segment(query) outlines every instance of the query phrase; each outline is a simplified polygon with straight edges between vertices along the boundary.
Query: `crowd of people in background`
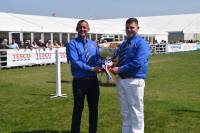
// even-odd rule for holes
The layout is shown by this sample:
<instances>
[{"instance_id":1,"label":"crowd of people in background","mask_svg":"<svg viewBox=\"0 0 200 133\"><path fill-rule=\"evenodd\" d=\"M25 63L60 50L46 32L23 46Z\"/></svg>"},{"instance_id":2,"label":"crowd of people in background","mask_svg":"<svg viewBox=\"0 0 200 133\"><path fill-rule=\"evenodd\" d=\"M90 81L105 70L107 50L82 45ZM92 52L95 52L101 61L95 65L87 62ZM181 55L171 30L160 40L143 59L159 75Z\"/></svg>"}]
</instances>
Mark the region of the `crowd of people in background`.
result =
<instances>
[{"instance_id":1,"label":"crowd of people in background","mask_svg":"<svg viewBox=\"0 0 200 133\"><path fill-rule=\"evenodd\" d=\"M39 48L43 49L48 48L52 49L53 48L57 48L64 47L64 44L61 42L59 42L55 40L54 41L52 44L51 40L48 40L46 43L41 40L31 42L30 40L21 41L17 42L16 41L14 38L12 41L13 42L9 44L8 41L9 40L5 38L0 44L0 49L19 49L17 50L22 49L41 49Z\"/></svg>"},{"instance_id":2,"label":"crowd of people in background","mask_svg":"<svg viewBox=\"0 0 200 133\"><path fill-rule=\"evenodd\" d=\"M17 41L14 39L13 38L12 43L9 44L8 41L9 40L5 38L5 40L4 38L0 44L0 49L19 49L17 50L22 49L43 49L48 48L52 49L53 48L57 48L64 47L66 43L63 43L56 40L53 41L53 44L51 40L46 40L48 41L44 42L41 40L34 41L32 42L29 40L21 41ZM105 39L99 39L101 40L97 40L96 43L99 44L107 43L109 42ZM114 40L117 41L119 40Z\"/></svg>"},{"instance_id":3,"label":"crowd of people in background","mask_svg":"<svg viewBox=\"0 0 200 133\"><path fill-rule=\"evenodd\" d=\"M58 42L60 41L54 40L53 42L50 40L48 40L44 42L41 40L37 40L32 42L29 40L21 41L17 41L14 39L13 38L12 43L9 44L8 41L9 40L5 38L5 40L4 38L0 44L0 49L19 49L17 50L22 49L44 49L48 48L52 49L53 48L57 48L64 47L66 43ZM184 43L195 43L198 41L190 40L181 40L177 42L172 42L172 41L167 44ZM113 44L112 43L107 41L108 40L102 39L96 41L99 47L99 44L104 44L109 43ZM155 40L154 44L166 45L168 41L162 40L159 44L157 40ZM116 42L118 42L118 40L113 41Z\"/></svg>"}]
</instances>

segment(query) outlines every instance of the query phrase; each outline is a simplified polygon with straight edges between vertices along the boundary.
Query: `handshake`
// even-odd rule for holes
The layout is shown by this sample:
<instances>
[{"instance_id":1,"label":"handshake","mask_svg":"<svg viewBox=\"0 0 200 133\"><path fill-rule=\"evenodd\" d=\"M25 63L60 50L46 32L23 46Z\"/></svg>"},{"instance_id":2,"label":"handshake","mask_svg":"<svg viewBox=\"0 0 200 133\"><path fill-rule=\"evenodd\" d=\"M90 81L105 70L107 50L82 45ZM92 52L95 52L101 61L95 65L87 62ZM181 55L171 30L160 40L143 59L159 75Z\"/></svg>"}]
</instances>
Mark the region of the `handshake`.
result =
<instances>
[{"instance_id":1,"label":"handshake","mask_svg":"<svg viewBox=\"0 0 200 133\"><path fill-rule=\"evenodd\" d=\"M117 74L118 72L118 67L116 67L116 66L118 62L119 61L112 59L114 60L106 60L103 66L103 67L106 72L106 73L110 75L110 72L114 74Z\"/></svg>"},{"instance_id":2,"label":"handshake","mask_svg":"<svg viewBox=\"0 0 200 133\"><path fill-rule=\"evenodd\" d=\"M105 60L105 61L102 66L103 68L103 69L110 78L112 81L116 81L115 80L112 75L111 73L116 74L119 72L115 72L116 68L117 68L118 71L118 67L116 67L117 61L113 60Z\"/></svg>"},{"instance_id":3,"label":"handshake","mask_svg":"<svg viewBox=\"0 0 200 133\"><path fill-rule=\"evenodd\" d=\"M92 71L97 73L104 72L104 69L101 67L92 67Z\"/></svg>"},{"instance_id":4,"label":"handshake","mask_svg":"<svg viewBox=\"0 0 200 133\"><path fill-rule=\"evenodd\" d=\"M107 59L103 61L105 62L102 63L102 67L92 67L92 71L97 73L106 72L107 75L108 73L109 77L111 77L112 80L112 77L110 73L117 74L118 72L118 67L116 67L117 61L118 60L113 60Z\"/></svg>"},{"instance_id":5,"label":"handshake","mask_svg":"<svg viewBox=\"0 0 200 133\"><path fill-rule=\"evenodd\" d=\"M101 67L92 67L92 71L98 73L102 72L106 72L107 73L113 65L113 62L109 59L102 59L101 62Z\"/></svg>"}]
</instances>

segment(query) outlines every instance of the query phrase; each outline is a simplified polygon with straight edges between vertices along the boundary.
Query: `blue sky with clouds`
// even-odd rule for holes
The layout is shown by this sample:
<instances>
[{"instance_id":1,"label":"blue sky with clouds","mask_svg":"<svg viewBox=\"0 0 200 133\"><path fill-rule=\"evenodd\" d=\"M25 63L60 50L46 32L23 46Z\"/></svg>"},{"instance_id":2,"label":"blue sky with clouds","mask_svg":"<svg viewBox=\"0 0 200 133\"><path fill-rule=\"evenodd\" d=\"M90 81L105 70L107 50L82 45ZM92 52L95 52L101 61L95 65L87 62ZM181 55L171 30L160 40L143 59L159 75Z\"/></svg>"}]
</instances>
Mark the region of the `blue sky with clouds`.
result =
<instances>
[{"instance_id":1,"label":"blue sky with clouds","mask_svg":"<svg viewBox=\"0 0 200 133\"><path fill-rule=\"evenodd\" d=\"M175 14L198 13L200 13L200 0L136 0L80 0L1 0L0 8L0 12L7 12L23 14L50 16L54 13L59 17L81 18L90 19L118 18L128 17L147 16L168 15Z\"/></svg>"}]
</instances>

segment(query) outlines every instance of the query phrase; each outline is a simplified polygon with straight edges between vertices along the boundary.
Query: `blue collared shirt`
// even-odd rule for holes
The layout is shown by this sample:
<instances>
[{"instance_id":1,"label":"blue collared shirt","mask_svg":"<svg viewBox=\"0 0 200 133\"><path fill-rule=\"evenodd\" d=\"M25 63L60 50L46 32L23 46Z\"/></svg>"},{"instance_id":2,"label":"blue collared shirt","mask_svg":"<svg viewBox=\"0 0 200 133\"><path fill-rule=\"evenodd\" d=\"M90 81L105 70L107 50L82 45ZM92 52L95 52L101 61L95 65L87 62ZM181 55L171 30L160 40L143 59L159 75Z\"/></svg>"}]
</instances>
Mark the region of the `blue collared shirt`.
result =
<instances>
[{"instance_id":1,"label":"blue collared shirt","mask_svg":"<svg viewBox=\"0 0 200 133\"><path fill-rule=\"evenodd\" d=\"M119 76L124 77L141 78L145 79L146 78L146 74L148 69L148 65L150 52L150 48L148 43L142 38L140 36L136 35L136 36L128 39L130 39L129 41L130 43L126 52L126 54L123 63L122 62L119 66L118 64L119 70ZM118 51L118 56L120 53L120 49L122 52L123 46L124 48L128 40L126 39L120 46L119 50Z\"/></svg>"},{"instance_id":2,"label":"blue collared shirt","mask_svg":"<svg viewBox=\"0 0 200 133\"><path fill-rule=\"evenodd\" d=\"M66 49L67 55L71 63L71 70L73 77L77 78L90 77L95 77L96 75L96 73L94 72L92 72L92 67L95 67L100 66L100 57L98 48L96 42L89 39L86 39L85 42L80 38L78 37L72 40L66 45ZM90 63L87 63L86 55L85 51L86 47L88 49L90 57Z\"/></svg>"}]
</instances>

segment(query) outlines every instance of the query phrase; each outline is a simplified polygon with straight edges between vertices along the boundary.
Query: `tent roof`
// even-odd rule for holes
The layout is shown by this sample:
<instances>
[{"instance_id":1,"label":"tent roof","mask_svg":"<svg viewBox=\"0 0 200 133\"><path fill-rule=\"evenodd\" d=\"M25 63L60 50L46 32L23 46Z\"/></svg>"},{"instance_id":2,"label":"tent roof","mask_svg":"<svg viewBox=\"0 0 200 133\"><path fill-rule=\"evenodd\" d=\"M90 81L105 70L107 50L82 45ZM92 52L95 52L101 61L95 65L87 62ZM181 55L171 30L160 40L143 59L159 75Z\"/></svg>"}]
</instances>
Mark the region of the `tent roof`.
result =
<instances>
[{"instance_id":1,"label":"tent roof","mask_svg":"<svg viewBox=\"0 0 200 133\"><path fill-rule=\"evenodd\" d=\"M18 31L27 32L64 32L73 33L77 32L75 31L76 23L80 20L78 19L71 18L51 17L45 16L27 15L0 12L0 31ZM200 33L200 12L195 14L170 15L164 16L159 16L141 17L137 17L139 21L140 30L139 31L140 34L167 34L167 32L176 31L182 31L185 33ZM107 34L125 34L125 22L128 18L120 18L118 19L110 19L92 20L88 20L88 21L90 25L90 33Z\"/></svg>"}]
</instances>

